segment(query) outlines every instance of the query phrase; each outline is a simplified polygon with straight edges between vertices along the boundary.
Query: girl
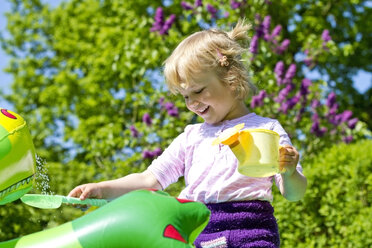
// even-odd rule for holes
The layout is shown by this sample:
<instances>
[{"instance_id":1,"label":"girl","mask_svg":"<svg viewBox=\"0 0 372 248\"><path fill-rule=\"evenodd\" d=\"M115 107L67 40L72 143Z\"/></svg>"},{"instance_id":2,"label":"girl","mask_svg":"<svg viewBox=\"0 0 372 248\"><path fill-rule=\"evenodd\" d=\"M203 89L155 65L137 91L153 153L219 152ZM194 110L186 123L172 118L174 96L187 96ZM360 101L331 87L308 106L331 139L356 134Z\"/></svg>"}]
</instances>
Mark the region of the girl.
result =
<instances>
[{"instance_id":1,"label":"girl","mask_svg":"<svg viewBox=\"0 0 372 248\"><path fill-rule=\"evenodd\" d=\"M184 176L186 185L179 197L205 203L211 211L210 222L195 242L196 247L238 247L279 247L279 235L276 220L273 214L271 188L274 180L286 200L295 201L301 199L305 192L307 183L299 163L299 152L293 147L287 134L277 120L259 116L249 110L244 100L256 92L256 88L250 81L246 69L241 61L241 57L248 39L247 32L251 26L240 20L230 33L214 29L201 31L191 35L179 44L172 54L165 62L164 73L168 87L174 93L179 93L184 97L187 108L201 117L205 123L189 125L171 144L144 172L130 175L114 180L81 185L73 189L68 195L84 199L88 197L103 198L114 198L133 190L147 188L165 189L169 185L177 181L179 177ZM212 142L221 132L240 123L244 123L245 128L259 128L273 130L280 135L279 165L285 172L272 177L260 178L246 177L237 171L238 161L227 145L211 146Z\"/></svg>"}]
</instances>

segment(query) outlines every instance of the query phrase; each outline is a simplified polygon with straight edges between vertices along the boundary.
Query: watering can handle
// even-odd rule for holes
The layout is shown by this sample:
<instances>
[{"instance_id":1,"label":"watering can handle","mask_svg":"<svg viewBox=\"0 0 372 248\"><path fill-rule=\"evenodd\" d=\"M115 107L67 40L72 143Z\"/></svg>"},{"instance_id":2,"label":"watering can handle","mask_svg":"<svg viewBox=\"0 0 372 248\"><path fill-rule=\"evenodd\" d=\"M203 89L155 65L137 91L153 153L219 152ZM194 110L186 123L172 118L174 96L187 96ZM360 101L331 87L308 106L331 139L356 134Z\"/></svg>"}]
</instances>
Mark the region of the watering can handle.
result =
<instances>
[{"instance_id":1,"label":"watering can handle","mask_svg":"<svg viewBox=\"0 0 372 248\"><path fill-rule=\"evenodd\" d=\"M284 167L283 169L278 172L281 173L281 174L286 172L286 170ZM280 145L279 146L279 150L282 148L284 148L284 146Z\"/></svg>"}]
</instances>

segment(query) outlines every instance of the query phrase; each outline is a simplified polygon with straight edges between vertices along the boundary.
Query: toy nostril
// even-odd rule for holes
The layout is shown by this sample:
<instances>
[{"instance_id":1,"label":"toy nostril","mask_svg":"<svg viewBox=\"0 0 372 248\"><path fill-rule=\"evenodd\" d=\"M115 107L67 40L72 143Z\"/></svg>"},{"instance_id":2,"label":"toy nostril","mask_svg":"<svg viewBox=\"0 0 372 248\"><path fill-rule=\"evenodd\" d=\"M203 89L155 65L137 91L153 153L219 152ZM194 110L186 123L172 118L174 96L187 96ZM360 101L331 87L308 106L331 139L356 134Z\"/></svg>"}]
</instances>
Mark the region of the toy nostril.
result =
<instances>
[{"instance_id":1,"label":"toy nostril","mask_svg":"<svg viewBox=\"0 0 372 248\"><path fill-rule=\"evenodd\" d=\"M9 118L13 119L17 119L15 116L8 112L9 111L5 109L1 109L1 113Z\"/></svg>"}]
</instances>

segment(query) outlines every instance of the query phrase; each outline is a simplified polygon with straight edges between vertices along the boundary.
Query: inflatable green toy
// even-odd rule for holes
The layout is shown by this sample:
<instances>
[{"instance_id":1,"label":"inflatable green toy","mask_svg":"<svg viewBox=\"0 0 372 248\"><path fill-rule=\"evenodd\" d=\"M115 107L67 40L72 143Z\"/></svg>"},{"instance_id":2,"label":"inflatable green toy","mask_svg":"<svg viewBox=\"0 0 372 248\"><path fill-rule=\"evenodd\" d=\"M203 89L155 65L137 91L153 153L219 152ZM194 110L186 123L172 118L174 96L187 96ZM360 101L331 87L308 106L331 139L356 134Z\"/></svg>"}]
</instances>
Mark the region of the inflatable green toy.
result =
<instances>
[{"instance_id":1,"label":"inflatable green toy","mask_svg":"<svg viewBox=\"0 0 372 248\"><path fill-rule=\"evenodd\" d=\"M34 181L34 177L36 169L35 152L31 137L25 121L21 116L7 109L0 108L0 205L2 205L13 201L21 197L31 189Z\"/></svg>"},{"instance_id":2,"label":"inflatable green toy","mask_svg":"<svg viewBox=\"0 0 372 248\"><path fill-rule=\"evenodd\" d=\"M12 247L21 248L25 247L30 248L35 247L44 248L113 248L117 247L130 248L180 248L193 247L192 243L208 223L210 212L206 206L202 203L179 199L169 196L166 192L151 190L137 190L124 195L98 209L88 214L77 219L54 228L49 229L22 237L14 240L0 243L0 248L7 248Z\"/></svg>"},{"instance_id":3,"label":"inflatable green toy","mask_svg":"<svg viewBox=\"0 0 372 248\"><path fill-rule=\"evenodd\" d=\"M0 248L33 248L63 248L111 248L118 247L133 248L150 247L179 248L193 247L192 243L208 223L210 212L204 204L196 202L174 198L161 191L147 190L140 190L126 194L119 198L88 214L77 219L59 226L12 240L0 243ZM9 110L0 108L0 205L11 202L25 195L32 187L34 180L36 168L35 152L31 137L25 121L21 116Z\"/></svg>"}]
</instances>

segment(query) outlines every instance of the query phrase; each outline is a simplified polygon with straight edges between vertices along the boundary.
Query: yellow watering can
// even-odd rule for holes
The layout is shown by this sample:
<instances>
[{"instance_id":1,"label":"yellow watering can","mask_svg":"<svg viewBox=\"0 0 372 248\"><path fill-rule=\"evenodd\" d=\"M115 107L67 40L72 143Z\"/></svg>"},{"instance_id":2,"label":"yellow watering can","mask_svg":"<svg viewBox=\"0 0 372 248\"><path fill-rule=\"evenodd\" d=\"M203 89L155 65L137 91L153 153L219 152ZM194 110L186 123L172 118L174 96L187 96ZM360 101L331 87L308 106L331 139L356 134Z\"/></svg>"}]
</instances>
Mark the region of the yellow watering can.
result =
<instances>
[{"instance_id":1,"label":"yellow watering can","mask_svg":"<svg viewBox=\"0 0 372 248\"><path fill-rule=\"evenodd\" d=\"M221 144L228 145L239 161L238 171L242 174L251 177L268 177L284 171L280 171L279 166L279 134L271 130L263 129L251 129L241 130L244 126L244 124L239 124L231 128L225 130L218 138L213 141L212 145Z\"/></svg>"}]
</instances>

